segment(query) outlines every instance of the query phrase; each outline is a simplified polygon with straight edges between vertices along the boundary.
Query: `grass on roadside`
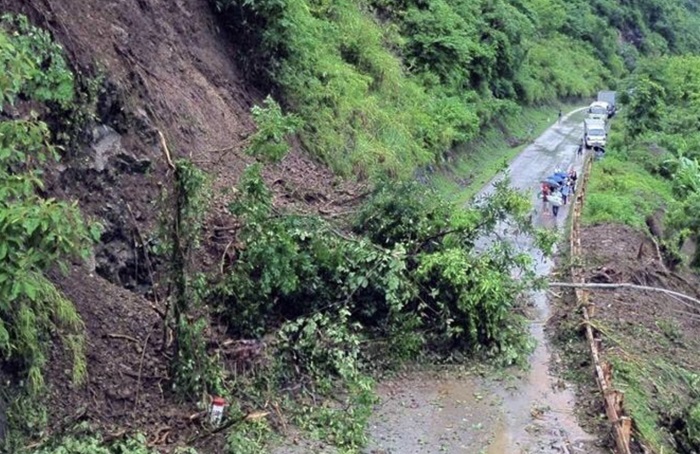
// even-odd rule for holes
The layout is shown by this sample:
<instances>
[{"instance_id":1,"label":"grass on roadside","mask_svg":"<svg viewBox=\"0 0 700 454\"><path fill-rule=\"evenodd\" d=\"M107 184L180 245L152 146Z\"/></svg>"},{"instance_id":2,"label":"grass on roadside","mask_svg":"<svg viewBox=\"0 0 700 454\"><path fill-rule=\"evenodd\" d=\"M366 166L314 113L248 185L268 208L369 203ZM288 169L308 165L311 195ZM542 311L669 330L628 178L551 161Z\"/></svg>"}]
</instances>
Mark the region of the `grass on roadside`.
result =
<instances>
[{"instance_id":1,"label":"grass on roadside","mask_svg":"<svg viewBox=\"0 0 700 454\"><path fill-rule=\"evenodd\" d=\"M558 106L524 107L520 115L506 119L500 127L495 126L484 131L478 139L458 147L454 152L454 159L432 175L430 179L431 183L438 191L458 204L464 204L470 199L509 162L557 120ZM562 112L568 112L584 103L568 104L562 106Z\"/></svg>"},{"instance_id":2,"label":"grass on roadside","mask_svg":"<svg viewBox=\"0 0 700 454\"><path fill-rule=\"evenodd\" d=\"M673 199L670 182L654 176L646 170L642 164L626 159L621 155L612 150L607 153L604 159L594 164L589 186L586 204L583 213L583 223L589 225L609 222L625 224L640 229L644 229L646 217L652 214L660 208L671 203Z\"/></svg>"},{"instance_id":3,"label":"grass on roadside","mask_svg":"<svg viewBox=\"0 0 700 454\"><path fill-rule=\"evenodd\" d=\"M698 400L698 375L681 367L670 363L660 356L649 355L644 357L628 358L621 355L611 355L610 359L615 371L615 385L625 392L625 406L632 418L637 436L643 444L655 452L679 452L678 443L687 438L689 427L681 428L676 427L678 421L686 419L690 403Z\"/></svg>"}]
</instances>

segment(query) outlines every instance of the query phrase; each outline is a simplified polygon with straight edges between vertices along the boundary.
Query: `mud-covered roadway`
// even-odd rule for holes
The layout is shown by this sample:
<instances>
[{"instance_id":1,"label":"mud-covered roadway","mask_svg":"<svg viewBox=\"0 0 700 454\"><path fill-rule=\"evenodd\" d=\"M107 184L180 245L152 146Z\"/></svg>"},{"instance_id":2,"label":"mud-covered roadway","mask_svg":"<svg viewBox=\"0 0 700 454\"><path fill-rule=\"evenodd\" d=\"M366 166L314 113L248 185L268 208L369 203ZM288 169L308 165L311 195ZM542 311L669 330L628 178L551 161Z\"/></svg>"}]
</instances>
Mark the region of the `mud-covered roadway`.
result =
<instances>
[{"instance_id":1,"label":"mud-covered roadway","mask_svg":"<svg viewBox=\"0 0 700 454\"><path fill-rule=\"evenodd\" d=\"M371 443L365 452L377 454L419 454L442 453L496 454L545 453L579 453L594 454L606 452L597 447L596 439L580 427L574 413L575 399L571 386L550 373L550 365L559 360L550 350L544 329L550 314L546 292L531 294L532 316L531 333L537 344L527 371L505 371L494 378L492 371L483 375L466 367L463 372L417 373L379 384L380 401L370 426ZM537 197L540 182L556 169L567 170L572 166L580 173L584 158L576 154L582 133L583 110L579 109L570 113L551 127L512 161L508 170L512 187L531 193L533 203L533 222L541 226L563 230L569 213L569 205L563 206L556 219ZM530 251L537 260L539 274L548 276L554 265L533 248L529 237L511 232L507 237L524 250ZM479 194L486 195L492 188L492 180Z\"/></svg>"}]
</instances>

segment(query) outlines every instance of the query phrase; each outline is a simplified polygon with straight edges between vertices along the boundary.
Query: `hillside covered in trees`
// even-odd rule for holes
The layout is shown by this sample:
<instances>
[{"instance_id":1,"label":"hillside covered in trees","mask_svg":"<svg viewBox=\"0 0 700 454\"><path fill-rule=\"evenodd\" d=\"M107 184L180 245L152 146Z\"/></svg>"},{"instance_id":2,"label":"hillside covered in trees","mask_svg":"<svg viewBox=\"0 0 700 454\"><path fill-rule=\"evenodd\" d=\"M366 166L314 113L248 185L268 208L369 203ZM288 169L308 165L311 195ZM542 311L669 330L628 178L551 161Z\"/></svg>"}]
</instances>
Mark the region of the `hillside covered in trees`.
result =
<instances>
[{"instance_id":1,"label":"hillside covered in trees","mask_svg":"<svg viewBox=\"0 0 700 454\"><path fill-rule=\"evenodd\" d=\"M444 163L457 145L474 141L491 128L505 129L526 110L589 97L602 88L617 88L627 96L620 142L643 148L649 139L668 148L672 162L640 160L636 165L664 183L684 204L674 206L663 242L672 256L687 239L698 240L697 209L697 134L682 135L697 124L698 77L693 54L700 49L700 13L696 1L529 0L328 1L290 0L129 0L102 5L83 1L1 0L0 42L0 342L0 436L3 452L143 454L157 451L242 454L266 452L290 426L343 452L359 452L367 442L366 426L375 400L374 379L417 359L431 364L485 361L499 365L525 364L531 349L521 295L543 285L534 272L535 260L505 242L477 250L477 239L498 233L502 222L531 235L548 255L557 236L531 226L531 200L501 182L483 203L456 208L441 193L413 180L417 170ZM212 426L207 411L213 395L227 399L223 426ZM602 201L590 208L600 220L629 212ZM647 196L631 205L653 213Z\"/></svg>"},{"instance_id":2,"label":"hillside covered in trees","mask_svg":"<svg viewBox=\"0 0 700 454\"><path fill-rule=\"evenodd\" d=\"M602 87L612 87L628 71L633 70L641 56L696 52L700 44L700 21L695 3L658 0L641 2L540 0L532 1L485 0L367 1L259 1L211 0L220 13L221 25L234 31L238 57L250 80L266 92L270 91L305 122L298 132L305 146L344 174L384 172L407 176L418 166L438 162L453 145L473 139L485 125L518 114L519 106L545 103L564 98L590 97Z\"/></svg>"}]
</instances>

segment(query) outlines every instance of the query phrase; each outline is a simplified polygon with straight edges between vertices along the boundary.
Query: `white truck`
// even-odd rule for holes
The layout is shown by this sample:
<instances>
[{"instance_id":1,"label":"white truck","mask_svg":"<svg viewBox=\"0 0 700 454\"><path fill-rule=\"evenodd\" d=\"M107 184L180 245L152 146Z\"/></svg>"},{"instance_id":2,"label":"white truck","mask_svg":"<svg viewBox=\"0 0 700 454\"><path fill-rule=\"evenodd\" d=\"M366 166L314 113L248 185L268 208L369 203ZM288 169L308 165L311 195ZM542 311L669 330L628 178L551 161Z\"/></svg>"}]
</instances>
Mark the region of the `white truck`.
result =
<instances>
[{"instance_id":1,"label":"white truck","mask_svg":"<svg viewBox=\"0 0 700 454\"><path fill-rule=\"evenodd\" d=\"M591 104L588 109L588 116L587 114L588 119L607 121L608 117L608 102L596 101Z\"/></svg>"},{"instance_id":2,"label":"white truck","mask_svg":"<svg viewBox=\"0 0 700 454\"><path fill-rule=\"evenodd\" d=\"M598 94L597 101L604 102L608 104L608 119L615 115L616 111L616 91L599 91Z\"/></svg>"},{"instance_id":3,"label":"white truck","mask_svg":"<svg viewBox=\"0 0 700 454\"><path fill-rule=\"evenodd\" d=\"M607 135L606 126L604 120L598 119L586 119L584 122L584 143L587 148L599 147L604 148L607 142Z\"/></svg>"}]
</instances>

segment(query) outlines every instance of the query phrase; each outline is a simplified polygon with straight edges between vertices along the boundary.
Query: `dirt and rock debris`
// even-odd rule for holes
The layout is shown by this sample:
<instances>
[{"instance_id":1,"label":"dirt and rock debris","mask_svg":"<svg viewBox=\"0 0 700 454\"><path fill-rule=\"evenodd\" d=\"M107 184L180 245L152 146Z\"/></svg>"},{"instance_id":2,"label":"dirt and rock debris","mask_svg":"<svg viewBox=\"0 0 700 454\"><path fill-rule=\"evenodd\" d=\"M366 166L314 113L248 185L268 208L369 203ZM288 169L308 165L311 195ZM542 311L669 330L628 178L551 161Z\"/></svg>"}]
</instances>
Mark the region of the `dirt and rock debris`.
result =
<instances>
[{"instance_id":1,"label":"dirt and rock debris","mask_svg":"<svg viewBox=\"0 0 700 454\"><path fill-rule=\"evenodd\" d=\"M626 393L635 396L634 400L627 399L626 411L633 414L642 411L654 415L653 424L659 423L659 433L663 433L663 419L681 413L683 404L667 405L675 399L688 402L691 396L688 389L676 388L667 380L656 381L648 372L661 363L691 371L700 370L700 359L697 354L700 343L700 307L664 293L634 289L621 288L617 289L590 289L590 302L594 304L593 322L602 339L601 359L627 369L631 365L634 375L634 385L629 384L629 371L613 370L613 384ZM648 234L623 225L602 224L581 228L582 258L586 282L610 284L628 283L671 290L696 298L700 297L700 278L694 273L681 267L670 269L659 256L659 250ZM578 414L588 428L604 436L609 433L609 426L602 416L604 412L599 391L593 379L593 367L590 361L586 344L582 341L579 308L571 307L570 302L574 300L572 292L563 291L549 325L564 360L560 366L562 374L578 383ZM640 439L640 426L634 425L635 452L644 452L648 449ZM665 431L665 446L674 446L673 433ZM649 396L649 400L639 400L638 395Z\"/></svg>"},{"instance_id":2,"label":"dirt and rock debris","mask_svg":"<svg viewBox=\"0 0 700 454\"><path fill-rule=\"evenodd\" d=\"M166 450L199 432L197 421L189 418L200 409L177 402L165 387L168 381L167 358L163 353L162 301L157 295L165 265L150 252L157 238L161 196L172 182L160 135L164 137L172 159L187 158L210 175L209 210L203 228L203 247L197 258L203 268L218 269L226 249L234 238L236 224L227 210L241 173L256 160L244 153L248 138L256 131L249 111L265 97L245 81L234 57L237 37L220 29L208 0L121 0L106 2L88 2L76 0L0 0L1 11L26 15L34 24L48 30L63 47L80 84L99 83L93 103L95 118L86 122L64 153L60 164L46 173L46 195L77 201L85 216L103 225L103 234L87 267L77 266L66 276L55 274L53 279L77 308L86 325L88 385L78 388L71 387L69 357L59 348L54 349L46 376L50 394L51 422L48 433L59 431L69 423L86 420L106 429L111 437L137 430L145 433L150 443ZM290 152L278 163L266 165L263 174L278 208L339 217L351 211L367 191L361 183L341 179L306 153L299 143L293 143ZM46 118L50 125L61 125L61 118ZM213 332L212 339L225 338ZM220 452L214 445L208 452Z\"/></svg>"},{"instance_id":3,"label":"dirt and rock debris","mask_svg":"<svg viewBox=\"0 0 700 454\"><path fill-rule=\"evenodd\" d=\"M250 114L251 107L262 102L264 95L246 83L234 57L236 38L219 29L208 0L125 0L107 3L95 2L35 0L1 0L2 11L26 14L36 24L47 29L64 48L74 70L84 78L94 77L102 81L96 100L97 121L84 134L87 142L79 148L67 150L62 164L50 178L49 191L53 194L78 200L86 215L105 220L106 231L97 253L98 273L115 284L143 292L152 284L145 273L136 269L145 257L133 247L133 230L152 231L156 222L156 203L163 187L168 183L168 170L159 139L159 131L163 133L173 158L188 158L212 177L211 212L225 215L230 197L223 192L235 186L243 170L255 160L243 152L254 127ZM353 182L340 180L327 168L313 159L297 143L280 163L266 166L264 177L273 190L277 204L325 214L347 211L346 201L353 201L361 191Z\"/></svg>"},{"instance_id":4,"label":"dirt and rock debris","mask_svg":"<svg viewBox=\"0 0 700 454\"><path fill-rule=\"evenodd\" d=\"M145 432L150 444L165 451L199 434L198 407L173 400L166 388L168 373L158 302L152 293L161 263L147 254L156 229L159 198L170 177L158 133L162 132L174 157L189 158L212 177L211 208L204 226L204 266L218 266L235 233L235 223L227 211L231 190L252 158L243 151L255 127L248 111L265 96L244 82L244 75L235 62L236 36L219 28L207 0L120 0L102 3L73 0L0 0L2 11L26 14L34 23L49 30L64 47L72 68L85 77L100 76L100 88L96 103L97 119L86 129L82 145L66 150L63 162L47 175L47 194L77 201L86 216L100 221L105 229L90 267L75 266L67 276L54 275L56 284L76 306L85 323L88 365L86 386L73 388L70 379L70 359L60 347L53 350L47 376L50 393L51 433L80 420L96 423L114 437L136 430ZM358 183L339 180L331 171L305 154L298 143L280 163L266 166L263 176L274 192L276 205L311 213L340 216L350 210L366 190ZM584 250L590 251L588 277L613 282L629 281L664 286L697 295L697 281L694 276L671 272L655 261L648 243L640 257L639 244L645 242L638 233L619 227L600 226L584 229ZM638 324L655 330L659 319L675 320L686 344L663 351L697 370L698 318L683 315L689 309L666 297L623 291L593 291L601 318L631 333ZM467 387L456 387L444 380L432 399L464 402L480 394ZM497 441L481 430L475 410L459 424L478 433L477 444L499 450ZM437 435L436 443L449 446L462 443L454 426ZM387 383L387 394L416 403L410 394ZM222 440L206 439L207 452L220 452ZM658 346L641 338L642 348L659 353ZM485 412L496 403L484 398L481 409ZM221 333L212 333L212 338L227 342ZM504 418L492 419L497 431ZM567 309L558 319L574 316Z\"/></svg>"}]
</instances>

